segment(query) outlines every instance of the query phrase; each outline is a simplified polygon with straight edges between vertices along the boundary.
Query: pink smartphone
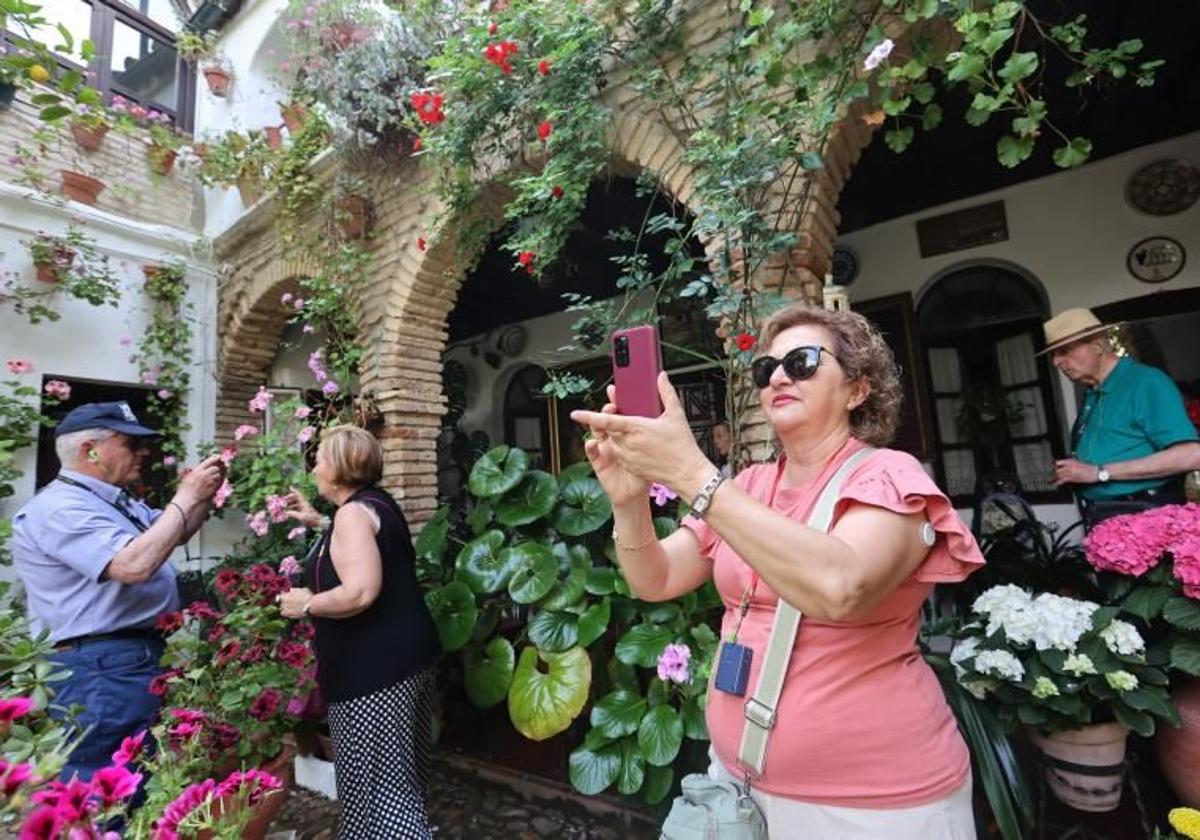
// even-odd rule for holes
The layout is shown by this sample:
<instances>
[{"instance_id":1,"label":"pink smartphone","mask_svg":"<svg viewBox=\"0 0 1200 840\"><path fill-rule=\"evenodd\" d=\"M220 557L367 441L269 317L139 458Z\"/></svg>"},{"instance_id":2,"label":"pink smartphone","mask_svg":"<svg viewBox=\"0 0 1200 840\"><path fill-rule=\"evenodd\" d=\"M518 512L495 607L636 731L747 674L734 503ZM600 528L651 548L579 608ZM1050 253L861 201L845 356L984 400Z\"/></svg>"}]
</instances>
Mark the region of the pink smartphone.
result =
<instances>
[{"instance_id":1,"label":"pink smartphone","mask_svg":"<svg viewBox=\"0 0 1200 840\"><path fill-rule=\"evenodd\" d=\"M663 409L657 386L658 375L662 368L661 353L657 330L654 325L645 325L616 331L612 336L612 359L617 411L621 415L634 415L652 418L660 416Z\"/></svg>"}]
</instances>

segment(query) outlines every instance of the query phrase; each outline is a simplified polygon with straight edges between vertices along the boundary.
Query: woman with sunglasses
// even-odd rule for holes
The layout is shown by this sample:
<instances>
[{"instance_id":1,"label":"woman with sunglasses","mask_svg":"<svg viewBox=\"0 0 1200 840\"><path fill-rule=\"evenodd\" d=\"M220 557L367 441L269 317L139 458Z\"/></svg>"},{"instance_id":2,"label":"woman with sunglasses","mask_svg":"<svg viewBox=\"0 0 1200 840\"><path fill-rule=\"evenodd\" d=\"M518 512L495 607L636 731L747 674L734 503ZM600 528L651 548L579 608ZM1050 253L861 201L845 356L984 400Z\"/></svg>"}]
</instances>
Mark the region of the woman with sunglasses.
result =
<instances>
[{"instance_id":1,"label":"woman with sunglasses","mask_svg":"<svg viewBox=\"0 0 1200 840\"><path fill-rule=\"evenodd\" d=\"M603 412L573 412L572 417L593 430L585 451L613 504L617 558L632 591L647 602L677 598L713 579L726 607L721 636L753 651L744 697L710 685L706 715L713 755L711 776L741 781L746 775L737 763L747 697L753 694L779 597L804 614L791 655L762 774L750 789L767 817L771 837L906 838L975 838L969 754L939 684L916 645L921 606L936 584L962 580L984 562L972 535L916 458L884 447L893 438L902 394L894 358L878 332L858 313L825 311L797 304L780 311L765 323L752 373L762 409L783 453L774 462L751 465L729 481L700 451L665 373L658 381L665 411L656 419L618 416L612 389ZM844 461L865 446L878 447L854 468L843 483L829 534L805 525L820 489ZM693 510L678 532L656 540L647 496L651 481L671 487Z\"/></svg>"}]
</instances>

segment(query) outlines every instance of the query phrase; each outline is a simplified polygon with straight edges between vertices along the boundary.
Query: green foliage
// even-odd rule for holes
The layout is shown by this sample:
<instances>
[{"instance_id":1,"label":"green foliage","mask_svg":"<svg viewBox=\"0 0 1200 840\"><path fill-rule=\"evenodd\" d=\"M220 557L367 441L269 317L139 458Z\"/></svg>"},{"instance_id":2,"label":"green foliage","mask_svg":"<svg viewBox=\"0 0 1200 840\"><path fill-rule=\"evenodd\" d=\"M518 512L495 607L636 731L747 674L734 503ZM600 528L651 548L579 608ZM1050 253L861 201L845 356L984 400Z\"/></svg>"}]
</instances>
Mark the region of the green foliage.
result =
<instances>
[{"instance_id":1,"label":"green foliage","mask_svg":"<svg viewBox=\"0 0 1200 840\"><path fill-rule=\"evenodd\" d=\"M621 794L641 793L649 803L665 798L675 775L666 767L676 759L685 738L707 739L702 712L709 663L718 642L712 627L721 606L710 588L669 603L644 603L631 596L619 569L606 562L612 512L587 463L573 466L555 478L530 468L525 451L500 445L480 457L471 473L467 508L441 508L415 543L425 578L433 584L425 596L446 651L462 651L463 682L470 701L486 709L505 700L514 726L529 738L542 739L564 732L587 708L589 693L597 694L590 712L591 731L571 756L571 779L577 788L590 794L614 785ZM681 684L661 680L656 673L659 656L668 643L686 643L692 651L691 678ZM608 663L603 675L592 668Z\"/></svg>"},{"instance_id":2,"label":"green foliage","mask_svg":"<svg viewBox=\"0 0 1200 840\"><path fill-rule=\"evenodd\" d=\"M192 325L191 306L185 300L187 289L185 264L179 260L162 264L144 266L145 290L152 303L151 319L138 345L137 361L142 382L152 387L147 403L148 411L160 421L163 455L181 461L186 455L184 436L190 428L187 418L188 391L192 361ZM155 469L165 468L161 463Z\"/></svg>"},{"instance_id":3,"label":"green foliage","mask_svg":"<svg viewBox=\"0 0 1200 840\"><path fill-rule=\"evenodd\" d=\"M24 242L33 263L51 281L33 286L23 283L15 274L8 277L0 294L0 306L9 305L15 313L23 316L32 324L58 320L61 316L52 304L58 296L63 295L97 306L116 306L122 297L119 282L107 255L101 253L94 240L76 224L71 224L61 236L40 232L33 238Z\"/></svg>"}]
</instances>

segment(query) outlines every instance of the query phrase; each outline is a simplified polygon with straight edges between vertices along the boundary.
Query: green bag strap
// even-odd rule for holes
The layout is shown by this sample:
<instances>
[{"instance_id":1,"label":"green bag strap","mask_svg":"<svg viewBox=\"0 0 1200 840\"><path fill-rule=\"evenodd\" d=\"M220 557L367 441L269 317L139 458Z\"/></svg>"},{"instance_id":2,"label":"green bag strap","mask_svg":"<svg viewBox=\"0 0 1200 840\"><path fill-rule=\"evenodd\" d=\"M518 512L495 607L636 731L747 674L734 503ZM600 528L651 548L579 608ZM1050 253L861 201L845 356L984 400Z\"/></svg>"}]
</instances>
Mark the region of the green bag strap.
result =
<instances>
[{"instance_id":1,"label":"green bag strap","mask_svg":"<svg viewBox=\"0 0 1200 840\"><path fill-rule=\"evenodd\" d=\"M751 777L759 777L764 769L767 744L771 729L775 726L777 705L782 692L786 668L802 616L799 610L780 597L755 691L745 704L746 724L743 731L738 760L741 769ZM849 473L876 450L866 446L849 457L826 483L807 522L808 526L826 533L830 526L841 486Z\"/></svg>"}]
</instances>

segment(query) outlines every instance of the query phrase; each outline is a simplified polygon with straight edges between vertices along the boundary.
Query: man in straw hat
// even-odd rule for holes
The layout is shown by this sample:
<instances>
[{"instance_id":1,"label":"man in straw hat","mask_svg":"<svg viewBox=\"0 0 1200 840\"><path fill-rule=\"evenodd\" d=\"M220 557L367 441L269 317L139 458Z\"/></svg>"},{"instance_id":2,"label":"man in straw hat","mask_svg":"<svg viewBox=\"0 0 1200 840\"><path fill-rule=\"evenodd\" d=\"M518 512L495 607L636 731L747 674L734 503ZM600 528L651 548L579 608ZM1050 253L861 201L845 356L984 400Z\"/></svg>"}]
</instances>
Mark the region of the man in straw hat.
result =
<instances>
[{"instance_id":1,"label":"man in straw hat","mask_svg":"<svg viewBox=\"0 0 1200 840\"><path fill-rule=\"evenodd\" d=\"M1068 309L1043 324L1047 346L1041 353L1050 353L1053 365L1071 380L1085 386L1084 398L1071 433L1071 457L1056 462L1056 484L1072 486L1087 528L1106 518L1168 504L1183 503L1182 475L1200 467L1200 436L1188 417L1178 388L1164 371L1116 354L1107 333L1109 325L1103 325L1089 309Z\"/></svg>"}]
</instances>

